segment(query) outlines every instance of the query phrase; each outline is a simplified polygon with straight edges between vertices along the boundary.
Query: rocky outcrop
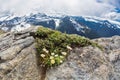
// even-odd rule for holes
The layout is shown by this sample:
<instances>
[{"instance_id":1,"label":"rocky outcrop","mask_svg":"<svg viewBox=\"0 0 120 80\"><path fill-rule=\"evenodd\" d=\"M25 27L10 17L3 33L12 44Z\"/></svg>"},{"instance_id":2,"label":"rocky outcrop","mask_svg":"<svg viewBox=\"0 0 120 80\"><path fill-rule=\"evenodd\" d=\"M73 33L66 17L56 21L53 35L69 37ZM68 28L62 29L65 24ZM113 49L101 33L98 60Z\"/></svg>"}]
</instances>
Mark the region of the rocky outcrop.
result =
<instances>
[{"instance_id":1,"label":"rocky outcrop","mask_svg":"<svg viewBox=\"0 0 120 80\"><path fill-rule=\"evenodd\" d=\"M46 73L45 80L120 80L120 36L113 36L115 37L107 38L101 38L93 40L93 41L97 42L104 47L104 50L103 51L96 47L89 46L77 48L73 49L70 53L70 54L64 63L60 65L50 69L47 69ZM41 76L45 76L40 73L44 73L41 67L38 65L34 41L35 41L33 34L37 29L37 27L32 27L28 29L23 31L17 32L9 32L5 34L0 35L0 80L41 80Z\"/></svg>"},{"instance_id":2,"label":"rocky outcrop","mask_svg":"<svg viewBox=\"0 0 120 80\"><path fill-rule=\"evenodd\" d=\"M104 47L105 50L103 51L95 47L90 46L81 48L75 48L70 54L70 55L67 60L63 64L58 67L54 68L50 70L49 69L46 76L46 80L120 80L120 36L115 36L111 38L102 38L94 40L92 40L97 42Z\"/></svg>"},{"instance_id":3,"label":"rocky outcrop","mask_svg":"<svg viewBox=\"0 0 120 80\"><path fill-rule=\"evenodd\" d=\"M39 71L36 61L36 57L35 53L34 40L33 36L31 36L31 33L36 31L37 27L35 28L30 28L24 31L19 32L15 32L4 34L0 36L0 80L39 80L40 75L38 69Z\"/></svg>"}]
</instances>

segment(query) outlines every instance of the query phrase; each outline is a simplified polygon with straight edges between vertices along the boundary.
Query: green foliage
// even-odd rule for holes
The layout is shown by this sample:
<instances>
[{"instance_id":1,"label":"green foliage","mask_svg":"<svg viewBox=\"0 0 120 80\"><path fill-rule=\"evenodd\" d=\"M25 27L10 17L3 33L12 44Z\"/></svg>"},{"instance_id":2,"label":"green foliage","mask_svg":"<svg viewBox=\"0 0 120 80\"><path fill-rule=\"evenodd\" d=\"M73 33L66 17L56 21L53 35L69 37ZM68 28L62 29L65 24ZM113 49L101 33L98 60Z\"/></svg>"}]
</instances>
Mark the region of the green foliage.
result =
<instances>
[{"instance_id":1,"label":"green foliage","mask_svg":"<svg viewBox=\"0 0 120 80\"><path fill-rule=\"evenodd\" d=\"M100 47L95 43L91 42L90 40L80 36L74 34L70 35L57 31L42 27L38 28L38 29L35 34L36 36L36 44L37 42L36 46L38 57L39 55L40 64L43 66L51 67L59 65L64 62L66 58L69 53L70 50L72 50L72 48L77 47L81 47L90 45Z\"/></svg>"}]
</instances>

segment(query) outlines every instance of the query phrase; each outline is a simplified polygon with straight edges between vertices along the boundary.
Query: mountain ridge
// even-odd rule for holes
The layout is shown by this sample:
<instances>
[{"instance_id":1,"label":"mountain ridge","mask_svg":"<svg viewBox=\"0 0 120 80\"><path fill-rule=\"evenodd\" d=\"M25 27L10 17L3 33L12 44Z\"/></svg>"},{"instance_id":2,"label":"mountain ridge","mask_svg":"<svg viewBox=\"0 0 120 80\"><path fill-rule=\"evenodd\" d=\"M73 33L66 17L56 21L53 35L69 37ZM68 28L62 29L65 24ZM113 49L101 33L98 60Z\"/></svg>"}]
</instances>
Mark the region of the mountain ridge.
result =
<instances>
[{"instance_id":1,"label":"mountain ridge","mask_svg":"<svg viewBox=\"0 0 120 80\"><path fill-rule=\"evenodd\" d=\"M120 35L120 23L116 21L113 21L100 18L95 17L83 16L69 16L65 15L61 16L49 16L45 14L38 13L36 14L32 14L25 16L19 17L15 17L5 20L0 21L0 27L2 30L9 31L19 31L27 28L31 26L31 25L38 26L36 25L40 26L39 25L45 26L52 29L62 31L60 32L65 32L71 34L76 34L87 37L92 39L96 38L105 37L111 37L115 35Z\"/></svg>"}]
</instances>

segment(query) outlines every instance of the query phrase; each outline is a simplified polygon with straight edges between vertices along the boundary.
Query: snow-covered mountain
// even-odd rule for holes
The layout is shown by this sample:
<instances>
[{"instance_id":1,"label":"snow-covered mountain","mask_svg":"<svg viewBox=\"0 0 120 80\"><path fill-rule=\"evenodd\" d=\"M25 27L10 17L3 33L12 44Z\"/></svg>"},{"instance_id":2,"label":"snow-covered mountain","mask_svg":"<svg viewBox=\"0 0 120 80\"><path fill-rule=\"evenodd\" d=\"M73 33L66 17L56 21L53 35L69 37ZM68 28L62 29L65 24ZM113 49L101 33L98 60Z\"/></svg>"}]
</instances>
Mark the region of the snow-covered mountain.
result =
<instances>
[{"instance_id":1,"label":"snow-covered mountain","mask_svg":"<svg viewBox=\"0 0 120 80\"><path fill-rule=\"evenodd\" d=\"M0 17L0 28L3 30L7 31L11 31L18 30L18 31L29 27L32 25L41 25L52 29L59 30L59 31L71 34L76 34L84 36L90 38L108 37L110 37L116 35L120 35L120 22L108 20L103 19L94 17L90 17L74 16L68 16L64 15L60 16L48 16L44 14L38 13L36 14L32 14L25 16L17 17L19 16L13 16L15 15L7 16L9 15L2 17Z\"/></svg>"}]
</instances>

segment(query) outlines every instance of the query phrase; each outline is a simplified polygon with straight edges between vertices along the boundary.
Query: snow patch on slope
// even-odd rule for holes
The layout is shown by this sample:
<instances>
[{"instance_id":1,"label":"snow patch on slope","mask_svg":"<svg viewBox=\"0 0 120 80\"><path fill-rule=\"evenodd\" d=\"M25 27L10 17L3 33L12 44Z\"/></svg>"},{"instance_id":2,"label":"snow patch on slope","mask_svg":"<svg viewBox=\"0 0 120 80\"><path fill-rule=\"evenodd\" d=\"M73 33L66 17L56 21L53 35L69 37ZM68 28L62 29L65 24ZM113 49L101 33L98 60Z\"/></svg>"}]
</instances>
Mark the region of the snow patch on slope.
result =
<instances>
[{"instance_id":1,"label":"snow patch on slope","mask_svg":"<svg viewBox=\"0 0 120 80\"><path fill-rule=\"evenodd\" d=\"M31 25L23 22L19 25L15 25L17 26L13 27L11 31L21 31L30 27L31 27Z\"/></svg>"}]
</instances>

